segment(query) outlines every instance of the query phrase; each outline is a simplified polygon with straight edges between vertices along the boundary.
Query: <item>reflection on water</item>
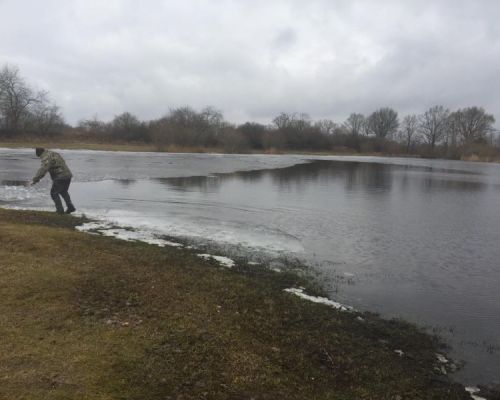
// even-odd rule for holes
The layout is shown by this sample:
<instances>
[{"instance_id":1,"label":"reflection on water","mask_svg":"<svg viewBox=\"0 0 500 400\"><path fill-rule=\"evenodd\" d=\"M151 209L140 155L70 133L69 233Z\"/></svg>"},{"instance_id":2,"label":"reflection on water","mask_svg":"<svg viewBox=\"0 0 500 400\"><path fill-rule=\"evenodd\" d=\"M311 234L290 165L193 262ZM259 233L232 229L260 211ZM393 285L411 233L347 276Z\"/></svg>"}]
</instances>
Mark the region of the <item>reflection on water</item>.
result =
<instances>
[{"instance_id":1,"label":"reflection on water","mask_svg":"<svg viewBox=\"0 0 500 400\"><path fill-rule=\"evenodd\" d=\"M208 156L204 155L147 156L143 155L105 155L76 153L67 157L77 176L70 192L81 210L90 215L104 216L120 223L199 241L210 240L254 257L292 254L308 264L333 298L361 309L378 311L387 316L403 317L436 330L453 345L455 357L467 360L468 365L458 376L466 382L490 382L500 377L500 343L497 333L500 329L500 200L500 166L438 161L341 157L325 158L295 165L305 160L299 157ZM31 207L52 206L46 183L34 193L11 182L1 183L0 198L13 204ZM13 179L29 179L21 164L15 164ZM92 182L78 178L80 168L85 168L85 175L92 175ZM1 178L7 180L9 175L0 169ZM110 170L117 180L108 180ZM97 170L89 171L94 162Z\"/></svg>"},{"instance_id":2,"label":"reflection on water","mask_svg":"<svg viewBox=\"0 0 500 400\"><path fill-rule=\"evenodd\" d=\"M497 334L500 328L500 300L499 295L500 271L498 267L500 235L499 184L475 171L356 162L315 161L310 163L272 170L242 172L205 177L162 179L156 181L171 191L184 192L186 200L196 198L196 204L215 205L216 219L223 221L236 221L243 225L255 224L286 232L300 241L304 248L304 257L315 269L333 296L362 309L377 310L388 316L401 316L436 330L453 344L456 357L468 360L468 366L460 375L462 379L473 381L491 381L500 375L500 345ZM339 279L350 284L339 286Z\"/></svg>"}]
</instances>

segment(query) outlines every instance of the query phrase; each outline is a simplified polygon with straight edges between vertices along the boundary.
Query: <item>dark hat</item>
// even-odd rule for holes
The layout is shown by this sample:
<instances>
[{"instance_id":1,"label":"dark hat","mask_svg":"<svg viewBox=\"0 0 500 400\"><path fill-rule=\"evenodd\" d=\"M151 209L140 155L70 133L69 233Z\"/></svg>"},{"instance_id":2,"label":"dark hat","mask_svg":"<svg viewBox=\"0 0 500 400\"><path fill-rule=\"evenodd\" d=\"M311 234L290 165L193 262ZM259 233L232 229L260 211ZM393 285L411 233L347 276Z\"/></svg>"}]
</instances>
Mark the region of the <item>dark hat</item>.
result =
<instances>
[{"instance_id":1,"label":"dark hat","mask_svg":"<svg viewBox=\"0 0 500 400\"><path fill-rule=\"evenodd\" d=\"M40 157L45 150L44 148L38 147L37 147L35 151L37 156Z\"/></svg>"}]
</instances>

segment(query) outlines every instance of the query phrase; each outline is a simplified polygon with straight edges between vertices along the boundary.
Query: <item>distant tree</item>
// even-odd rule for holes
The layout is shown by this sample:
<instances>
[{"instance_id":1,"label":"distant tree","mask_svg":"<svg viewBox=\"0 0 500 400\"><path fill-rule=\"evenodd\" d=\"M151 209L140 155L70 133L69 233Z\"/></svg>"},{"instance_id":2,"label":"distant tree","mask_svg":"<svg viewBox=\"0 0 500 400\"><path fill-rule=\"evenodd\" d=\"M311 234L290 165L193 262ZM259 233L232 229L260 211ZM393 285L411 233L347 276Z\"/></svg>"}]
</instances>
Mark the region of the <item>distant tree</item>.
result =
<instances>
[{"instance_id":1,"label":"distant tree","mask_svg":"<svg viewBox=\"0 0 500 400\"><path fill-rule=\"evenodd\" d=\"M281 136L284 142L284 147L295 149L305 148L310 145L311 137L307 134L311 133L312 124L310 116L305 113L285 113L283 112L273 119L273 123L281 134Z\"/></svg>"},{"instance_id":2,"label":"distant tree","mask_svg":"<svg viewBox=\"0 0 500 400\"><path fill-rule=\"evenodd\" d=\"M419 116L419 130L428 144L429 144L432 150L434 150L436 144L445 138L448 131L448 124L449 110L444 108L443 106L435 106L430 108L423 114Z\"/></svg>"},{"instance_id":3,"label":"distant tree","mask_svg":"<svg viewBox=\"0 0 500 400\"><path fill-rule=\"evenodd\" d=\"M146 128L145 124L140 121L137 117L128 112L124 112L113 119L111 123L111 128L112 136L116 139L128 141L132 140L147 141L148 137Z\"/></svg>"},{"instance_id":4,"label":"distant tree","mask_svg":"<svg viewBox=\"0 0 500 400\"><path fill-rule=\"evenodd\" d=\"M51 134L61 134L66 124L65 123L63 117L60 112L59 107L50 103L44 99L34 104L30 113L29 119L32 131L36 134L44 136Z\"/></svg>"},{"instance_id":5,"label":"distant tree","mask_svg":"<svg viewBox=\"0 0 500 400\"><path fill-rule=\"evenodd\" d=\"M487 114L483 108L473 107L460 109L450 114L450 119L453 130L461 141L463 145L467 145L480 142L486 142L488 136L493 130L493 124L495 123L495 119L493 115Z\"/></svg>"},{"instance_id":6,"label":"distant tree","mask_svg":"<svg viewBox=\"0 0 500 400\"><path fill-rule=\"evenodd\" d=\"M213 107L205 107L200 113L188 106L171 109L168 114L158 120L151 123L151 127L155 140L159 146L163 146L171 144L181 146L200 146L209 147L219 145L223 139L221 135L225 128L229 128L229 124L225 121L221 112ZM228 136L225 133L224 137Z\"/></svg>"},{"instance_id":7,"label":"distant tree","mask_svg":"<svg viewBox=\"0 0 500 400\"><path fill-rule=\"evenodd\" d=\"M29 87L21 76L17 67L5 65L0 72L0 115L4 130L8 133L15 134L19 132L22 127L23 122L26 122L32 105L38 103L45 97L45 93L41 91L36 92L30 87Z\"/></svg>"},{"instance_id":8,"label":"distant tree","mask_svg":"<svg viewBox=\"0 0 500 400\"><path fill-rule=\"evenodd\" d=\"M367 132L374 135L379 138L386 138L391 136L398 131L399 124L398 115L396 111L390 108L381 108L370 115L367 120L366 124Z\"/></svg>"},{"instance_id":9,"label":"distant tree","mask_svg":"<svg viewBox=\"0 0 500 400\"><path fill-rule=\"evenodd\" d=\"M322 119L320 120L319 120L314 123L314 127L318 129L321 134L326 135L331 135L335 133L338 128L338 125L333 121L329 119Z\"/></svg>"},{"instance_id":10,"label":"distant tree","mask_svg":"<svg viewBox=\"0 0 500 400\"><path fill-rule=\"evenodd\" d=\"M249 143L247 138L241 131L229 126L225 126L218 135L219 139L218 145L223 148L226 152L235 153L242 153L247 151L249 147Z\"/></svg>"},{"instance_id":11,"label":"distant tree","mask_svg":"<svg viewBox=\"0 0 500 400\"><path fill-rule=\"evenodd\" d=\"M355 113L351 113L347 119L344 123L343 126L348 134L354 135L356 136L360 135L364 132L367 122L365 116L361 114Z\"/></svg>"},{"instance_id":12,"label":"distant tree","mask_svg":"<svg viewBox=\"0 0 500 400\"><path fill-rule=\"evenodd\" d=\"M264 145L264 136L266 131L266 127L262 124L251 122L247 122L237 127L237 130L243 134L246 139L248 144L251 148L258 149L263 149Z\"/></svg>"},{"instance_id":13,"label":"distant tree","mask_svg":"<svg viewBox=\"0 0 500 400\"><path fill-rule=\"evenodd\" d=\"M276 116L273 120L273 124L280 130L286 129L291 123L293 121L294 115L295 114L290 114L283 112Z\"/></svg>"},{"instance_id":14,"label":"distant tree","mask_svg":"<svg viewBox=\"0 0 500 400\"><path fill-rule=\"evenodd\" d=\"M401 136L404 141L406 149L406 153L409 153L411 147L415 140L418 129L418 119L416 115L407 115L403 119L401 127Z\"/></svg>"},{"instance_id":15,"label":"distant tree","mask_svg":"<svg viewBox=\"0 0 500 400\"><path fill-rule=\"evenodd\" d=\"M108 133L108 124L101 120L99 120L97 115L95 115L89 119L80 120L77 125L77 128L87 134L94 135L104 135Z\"/></svg>"},{"instance_id":16,"label":"distant tree","mask_svg":"<svg viewBox=\"0 0 500 400\"><path fill-rule=\"evenodd\" d=\"M212 106L208 106L201 110L200 115L203 120L207 126L213 127L215 129L222 129L226 124L223 117L222 111L219 110Z\"/></svg>"},{"instance_id":17,"label":"distant tree","mask_svg":"<svg viewBox=\"0 0 500 400\"><path fill-rule=\"evenodd\" d=\"M496 131L496 135L494 135L494 137L493 142L495 147L500 148L500 132L498 131Z\"/></svg>"}]
</instances>

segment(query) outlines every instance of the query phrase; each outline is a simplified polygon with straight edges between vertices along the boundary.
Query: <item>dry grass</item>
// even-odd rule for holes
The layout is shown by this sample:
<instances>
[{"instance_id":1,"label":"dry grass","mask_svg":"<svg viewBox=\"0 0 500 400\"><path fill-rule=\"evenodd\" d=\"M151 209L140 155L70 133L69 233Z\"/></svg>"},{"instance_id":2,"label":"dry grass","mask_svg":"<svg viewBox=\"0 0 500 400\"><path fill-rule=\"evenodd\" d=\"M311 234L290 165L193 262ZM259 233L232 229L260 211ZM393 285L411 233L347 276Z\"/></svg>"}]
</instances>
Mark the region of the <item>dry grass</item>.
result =
<instances>
[{"instance_id":1,"label":"dry grass","mask_svg":"<svg viewBox=\"0 0 500 400\"><path fill-rule=\"evenodd\" d=\"M225 153L224 149L220 148L209 148L198 146L181 146L171 145L159 147L153 144L142 143L138 142L102 142L102 143L87 141L57 139L53 140L43 140L36 139L32 140L6 141L0 141L0 147L11 148L30 148L39 147L78 150L91 150L114 151L141 152L160 152L183 153Z\"/></svg>"},{"instance_id":2,"label":"dry grass","mask_svg":"<svg viewBox=\"0 0 500 400\"><path fill-rule=\"evenodd\" d=\"M281 290L299 278L262 271L257 274L225 269L201 260L189 251L127 242L79 233L72 228L81 221L76 218L40 213L0 210L0 338L0 399L349 399L468 399L465 391L434 371L436 341L410 325L366 315L360 322L356 314L341 313L324 306L304 301ZM395 354L394 349L405 350L404 358Z\"/></svg>"}]
</instances>

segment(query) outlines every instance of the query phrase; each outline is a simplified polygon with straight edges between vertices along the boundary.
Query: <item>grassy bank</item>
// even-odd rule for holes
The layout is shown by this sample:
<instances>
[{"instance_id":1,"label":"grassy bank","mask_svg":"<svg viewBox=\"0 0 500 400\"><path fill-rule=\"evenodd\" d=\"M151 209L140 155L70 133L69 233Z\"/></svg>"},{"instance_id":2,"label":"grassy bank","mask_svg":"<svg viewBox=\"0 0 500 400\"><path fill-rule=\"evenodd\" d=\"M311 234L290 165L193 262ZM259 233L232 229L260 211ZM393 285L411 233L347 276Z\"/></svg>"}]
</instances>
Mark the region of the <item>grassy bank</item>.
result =
<instances>
[{"instance_id":1,"label":"grassy bank","mask_svg":"<svg viewBox=\"0 0 500 400\"><path fill-rule=\"evenodd\" d=\"M302 283L298 277L268 272L230 269L202 260L188 250L158 247L80 233L73 226L82 222L79 218L42 213L0 210L0 319L0 398L7 399L359 399L469 399L462 386L451 383L441 371L435 353L439 350L436 340L403 322L382 320L374 316L338 311L326 306L306 301L282 290Z\"/></svg>"},{"instance_id":2,"label":"grassy bank","mask_svg":"<svg viewBox=\"0 0 500 400\"><path fill-rule=\"evenodd\" d=\"M32 140L28 139L14 141L0 140L0 147L9 148L30 148L39 147L76 150L126 151L129 152L157 152L180 153L205 153L230 154L227 149L216 147L188 146L183 146L171 145L159 147L153 144L137 142L100 142L84 141L68 139L58 139L51 141L36 139ZM264 151L249 150L245 153L256 154L291 154L300 155L304 154L322 156L336 155L353 156L409 157L413 158L422 156L415 154L390 154L379 152L368 152L360 153L346 149L335 151L298 151L278 150L270 148ZM461 161L484 162L500 162L499 156L480 156L476 154L461 157Z\"/></svg>"},{"instance_id":3,"label":"grassy bank","mask_svg":"<svg viewBox=\"0 0 500 400\"><path fill-rule=\"evenodd\" d=\"M0 140L0 147L9 148L30 148L39 147L78 150L128 151L131 152L159 152L182 153L216 153L221 154L228 153L227 149L216 147L188 146L183 146L171 145L159 147L153 144L137 142L97 142L73 140L69 139L41 140L37 138L32 140L28 139L16 140L17 141ZM346 155L385 156L381 153L359 153L351 151L289 151L281 151L274 149L269 149L265 151L248 151L248 153L257 154L302 154L325 155ZM404 157L408 155L400 155Z\"/></svg>"}]
</instances>

